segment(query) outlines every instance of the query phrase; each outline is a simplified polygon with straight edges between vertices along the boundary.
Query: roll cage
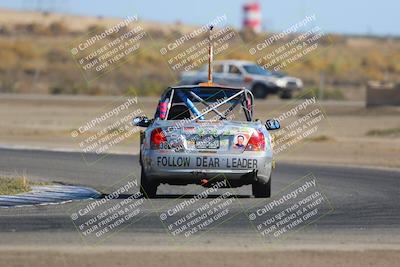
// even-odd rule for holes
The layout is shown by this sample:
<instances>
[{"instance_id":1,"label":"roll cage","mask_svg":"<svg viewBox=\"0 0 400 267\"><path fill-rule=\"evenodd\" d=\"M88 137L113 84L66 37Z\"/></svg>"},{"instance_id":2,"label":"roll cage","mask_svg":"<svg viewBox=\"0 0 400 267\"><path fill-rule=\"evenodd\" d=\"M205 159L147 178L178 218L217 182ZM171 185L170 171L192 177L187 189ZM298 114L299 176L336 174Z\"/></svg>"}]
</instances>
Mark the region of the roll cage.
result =
<instances>
[{"instance_id":1,"label":"roll cage","mask_svg":"<svg viewBox=\"0 0 400 267\"><path fill-rule=\"evenodd\" d=\"M227 120L229 115L239 104L243 111L247 121L253 121L253 110L254 96L249 90L242 88L237 88L218 86L179 86L177 87L169 87L163 94L159 102L155 116L155 119L166 120L174 120L185 119L189 121L205 120L205 115L211 112L215 113L219 120ZM222 111L217 109L226 104L229 104L228 108ZM201 108L199 104L203 107Z\"/></svg>"}]
</instances>

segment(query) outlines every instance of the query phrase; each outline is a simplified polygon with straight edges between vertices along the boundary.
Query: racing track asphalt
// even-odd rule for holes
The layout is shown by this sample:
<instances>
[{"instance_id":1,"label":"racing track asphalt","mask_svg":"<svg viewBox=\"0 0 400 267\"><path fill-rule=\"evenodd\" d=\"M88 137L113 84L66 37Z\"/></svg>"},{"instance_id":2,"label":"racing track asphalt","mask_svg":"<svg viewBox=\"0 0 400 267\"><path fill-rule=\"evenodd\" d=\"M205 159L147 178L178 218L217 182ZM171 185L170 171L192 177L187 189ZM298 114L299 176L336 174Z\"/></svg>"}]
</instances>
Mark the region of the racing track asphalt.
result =
<instances>
[{"instance_id":1,"label":"racing track asphalt","mask_svg":"<svg viewBox=\"0 0 400 267\"><path fill-rule=\"evenodd\" d=\"M272 190L274 195L286 186L311 172L317 179L318 185L330 201L335 210L288 238L287 242L302 243L374 243L399 244L400 200L400 172L396 170L375 169L371 168L291 164L278 162L273 174ZM70 152L0 149L0 171L10 173L25 173L33 180L61 182L67 184L76 184L88 186L106 193L108 188L119 179L130 175L139 178L140 168L137 155L109 155L90 165L86 164L96 159L97 155L87 155L86 162L80 153ZM60 205L40 206L0 209L0 245L20 245L39 244L48 245L83 244L70 218L71 214L81 202L74 202ZM145 200L144 211L146 217L128 226L108 240L105 244L145 244L154 245L171 244L171 240L160 220L157 211L190 189L200 192L205 189L199 186L171 186L163 185L159 188L157 200ZM237 195L240 202L231 207L238 215L199 238L197 243L210 244L218 244L218 241L230 241L243 244L254 245L260 237L249 224L248 218L243 211L255 206L261 200L250 197L251 186L238 188Z\"/></svg>"}]
</instances>

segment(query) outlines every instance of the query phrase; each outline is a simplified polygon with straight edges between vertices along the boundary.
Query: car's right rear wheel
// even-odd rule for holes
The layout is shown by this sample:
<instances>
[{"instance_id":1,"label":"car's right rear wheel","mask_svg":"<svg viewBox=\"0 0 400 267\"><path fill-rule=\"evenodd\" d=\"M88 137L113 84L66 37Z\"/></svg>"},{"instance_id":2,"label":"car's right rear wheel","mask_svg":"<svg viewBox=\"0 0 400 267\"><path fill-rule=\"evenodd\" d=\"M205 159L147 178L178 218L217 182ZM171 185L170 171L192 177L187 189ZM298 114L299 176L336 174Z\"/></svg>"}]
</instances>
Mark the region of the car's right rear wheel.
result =
<instances>
[{"instance_id":1,"label":"car's right rear wheel","mask_svg":"<svg viewBox=\"0 0 400 267\"><path fill-rule=\"evenodd\" d=\"M268 182L266 183L260 180L254 181L252 185L252 192L254 197L257 198L269 198L271 195L271 175L270 178Z\"/></svg>"},{"instance_id":2,"label":"car's right rear wheel","mask_svg":"<svg viewBox=\"0 0 400 267\"><path fill-rule=\"evenodd\" d=\"M290 90L285 90L280 93L280 98L283 99L291 99L292 97L292 91Z\"/></svg>"},{"instance_id":3,"label":"car's right rear wheel","mask_svg":"<svg viewBox=\"0 0 400 267\"><path fill-rule=\"evenodd\" d=\"M259 99L265 99L267 96L267 92L266 87L260 84L256 84L252 89L252 92L254 96L254 98Z\"/></svg>"},{"instance_id":4,"label":"car's right rear wheel","mask_svg":"<svg viewBox=\"0 0 400 267\"><path fill-rule=\"evenodd\" d=\"M156 195L158 185L156 182L148 180L148 179L142 167L141 174L141 184L140 191L146 199L147 198L154 198Z\"/></svg>"}]
</instances>

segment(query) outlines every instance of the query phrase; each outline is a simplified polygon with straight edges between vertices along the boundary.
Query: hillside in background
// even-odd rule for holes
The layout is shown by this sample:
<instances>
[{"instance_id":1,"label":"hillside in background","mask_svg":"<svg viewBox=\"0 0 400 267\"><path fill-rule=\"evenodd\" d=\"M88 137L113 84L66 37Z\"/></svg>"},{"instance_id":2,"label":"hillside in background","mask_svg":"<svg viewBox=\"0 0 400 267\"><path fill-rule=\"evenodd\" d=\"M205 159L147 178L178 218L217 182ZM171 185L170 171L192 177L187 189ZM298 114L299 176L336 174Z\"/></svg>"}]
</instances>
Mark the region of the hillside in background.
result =
<instances>
[{"instance_id":1,"label":"hillside in background","mask_svg":"<svg viewBox=\"0 0 400 267\"><path fill-rule=\"evenodd\" d=\"M151 38L142 42L146 49L121 66L91 82L86 81L71 54L72 44L91 32L100 32L121 21L121 19L77 16L59 14L0 10L0 92L29 93L115 95L135 91L143 95L156 95L167 86L177 84L179 76L170 69L166 59L159 52L172 37L189 32L197 27L178 24L166 24L138 21ZM307 88L319 87L321 74L324 73L326 88L341 89L349 87L361 88L370 80L398 82L400 77L400 40L395 38L383 38L331 35L326 35L320 42L320 51L304 58L289 67L285 71L304 80ZM253 60L248 52L248 47L256 40L264 38L266 34L257 36L249 32L236 32L241 41L237 44L238 49L216 58L221 59L229 58ZM282 44L277 42L276 47ZM286 39L281 42L291 41Z\"/></svg>"}]
</instances>

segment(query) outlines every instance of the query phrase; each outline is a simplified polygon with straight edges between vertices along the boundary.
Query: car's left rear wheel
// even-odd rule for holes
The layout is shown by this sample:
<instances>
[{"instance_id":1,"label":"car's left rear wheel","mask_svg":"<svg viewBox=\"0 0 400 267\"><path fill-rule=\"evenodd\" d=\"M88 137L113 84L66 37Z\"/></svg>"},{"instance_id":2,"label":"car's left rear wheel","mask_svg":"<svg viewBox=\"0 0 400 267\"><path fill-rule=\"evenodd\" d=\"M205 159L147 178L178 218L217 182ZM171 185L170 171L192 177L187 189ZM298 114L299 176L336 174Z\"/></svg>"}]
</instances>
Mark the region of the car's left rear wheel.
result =
<instances>
[{"instance_id":1,"label":"car's left rear wheel","mask_svg":"<svg viewBox=\"0 0 400 267\"><path fill-rule=\"evenodd\" d=\"M254 181L252 185L252 192L254 197L257 198L269 198L271 195L271 175L270 178L268 182L266 183L260 180Z\"/></svg>"},{"instance_id":2,"label":"car's left rear wheel","mask_svg":"<svg viewBox=\"0 0 400 267\"><path fill-rule=\"evenodd\" d=\"M144 197L147 198L154 198L156 195L158 185L156 182L152 181L149 180L146 175L142 167L141 174L141 186L140 190Z\"/></svg>"},{"instance_id":3,"label":"car's left rear wheel","mask_svg":"<svg viewBox=\"0 0 400 267\"><path fill-rule=\"evenodd\" d=\"M257 84L252 88L252 92L254 96L254 98L259 99L265 99L267 96L267 89L264 85L258 84Z\"/></svg>"}]
</instances>

